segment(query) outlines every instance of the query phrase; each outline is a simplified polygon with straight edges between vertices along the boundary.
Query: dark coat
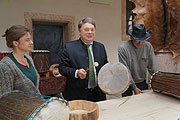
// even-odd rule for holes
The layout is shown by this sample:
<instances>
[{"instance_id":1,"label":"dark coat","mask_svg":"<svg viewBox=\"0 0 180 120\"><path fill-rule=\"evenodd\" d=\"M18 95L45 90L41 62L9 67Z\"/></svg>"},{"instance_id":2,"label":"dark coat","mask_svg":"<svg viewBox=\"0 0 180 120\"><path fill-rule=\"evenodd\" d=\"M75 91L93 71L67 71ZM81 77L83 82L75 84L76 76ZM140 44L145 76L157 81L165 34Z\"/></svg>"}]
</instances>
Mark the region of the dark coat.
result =
<instances>
[{"instance_id":1,"label":"dark coat","mask_svg":"<svg viewBox=\"0 0 180 120\"><path fill-rule=\"evenodd\" d=\"M85 79L75 78L75 71L82 68L86 70L88 67L89 69L89 61L87 48L80 38L79 40L72 41L65 44L63 51L61 55L61 62L59 65L59 70L61 74L67 77L67 80L65 89L63 95L66 100L71 100L82 99L86 100L87 98L88 80L88 72ZM99 63L99 64L96 68L97 76L101 67L107 63L107 57L104 45L98 42L94 41L93 44L92 48L94 57L94 61ZM99 89L99 93L101 97L101 100L105 100L106 98L104 93Z\"/></svg>"}]
</instances>

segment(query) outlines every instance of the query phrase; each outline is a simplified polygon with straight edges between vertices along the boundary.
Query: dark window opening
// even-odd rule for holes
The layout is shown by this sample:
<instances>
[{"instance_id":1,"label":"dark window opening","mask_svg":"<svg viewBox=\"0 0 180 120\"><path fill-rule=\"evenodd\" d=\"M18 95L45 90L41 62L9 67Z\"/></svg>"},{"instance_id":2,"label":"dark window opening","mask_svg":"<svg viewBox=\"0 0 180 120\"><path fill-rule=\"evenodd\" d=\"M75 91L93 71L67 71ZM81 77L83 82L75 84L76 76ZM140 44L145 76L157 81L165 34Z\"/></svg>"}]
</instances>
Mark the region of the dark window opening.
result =
<instances>
[{"instance_id":1,"label":"dark window opening","mask_svg":"<svg viewBox=\"0 0 180 120\"><path fill-rule=\"evenodd\" d=\"M33 24L33 36L34 46L34 50L46 50L50 51L49 56L49 66L53 65L51 64L56 64L60 63L60 55L63 49L63 25L55 25L39 24Z\"/></svg>"},{"instance_id":2,"label":"dark window opening","mask_svg":"<svg viewBox=\"0 0 180 120\"><path fill-rule=\"evenodd\" d=\"M132 27L134 23L133 22L134 17L135 19L136 14L135 14L131 11L135 8L135 4L129 0L126 0L126 33L127 35L127 31L132 28Z\"/></svg>"}]
</instances>

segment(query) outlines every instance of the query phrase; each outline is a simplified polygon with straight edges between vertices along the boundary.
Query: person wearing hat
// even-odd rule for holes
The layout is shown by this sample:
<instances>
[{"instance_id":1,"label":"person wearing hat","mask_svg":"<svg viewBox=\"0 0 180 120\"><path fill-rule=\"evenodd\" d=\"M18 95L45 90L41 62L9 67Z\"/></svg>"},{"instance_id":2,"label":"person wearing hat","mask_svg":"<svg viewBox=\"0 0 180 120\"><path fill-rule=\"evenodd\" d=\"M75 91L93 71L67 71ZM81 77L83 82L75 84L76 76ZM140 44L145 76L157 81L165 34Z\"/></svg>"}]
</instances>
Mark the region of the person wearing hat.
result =
<instances>
[{"instance_id":1,"label":"person wearing hat","mask_svg":"<svg viewBox=\"0 0 180 120\"><path fill-rule=\"evenodd\" d=\"M152 46L149 42L145 41L148 40L152 35L152 34L150 30L146 30L145 26L142 24L135 24L130 31L129 29L128 32L129 36L130 34L131 40L128 41L122 44L118 47L118 52L119 62L120 62L125 65L128 69L130 74L130 78L132 82L132 83L128 89L122 94L123 98L125 96L129 96L133 94L133 89L135 94L143 93L142 89L143 90L147 90L148 89L148 85L146 81L147 75L147 71L151 74L152 74L158 70L157 65L156 59L155 57L154 50Z\"/></svg>"}]
</instances>

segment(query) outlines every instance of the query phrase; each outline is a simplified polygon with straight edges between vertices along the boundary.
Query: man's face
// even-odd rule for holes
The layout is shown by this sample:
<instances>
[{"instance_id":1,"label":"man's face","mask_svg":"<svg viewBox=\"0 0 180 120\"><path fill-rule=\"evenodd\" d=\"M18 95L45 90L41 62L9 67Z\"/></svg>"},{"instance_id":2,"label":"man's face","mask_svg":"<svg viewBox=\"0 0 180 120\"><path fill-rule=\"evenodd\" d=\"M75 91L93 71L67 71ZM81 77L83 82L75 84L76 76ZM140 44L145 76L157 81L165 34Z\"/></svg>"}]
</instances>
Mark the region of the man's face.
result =
<instances>
[{"instance_id":1,"label":"man's face","mask_svg":"<svg viewBox=\"0 0 180 120\"><path fill-rule=\"evenodd\" d=\"M141 45L143 45L145 41L137 41L133 39L132 38L132 43L133 43L135 47L139 48L143 46Z\"/></svg>"},{"instance_id":2,"label":"man's face","mask_svg":"<svg viewBox=\"0 0 180 120\"><path fill-rule=\"evenodd\" d=\"M81 38L86 44L90 44L95 38L95 29L94 25L93 25L90 23L86 23L82 25L79 31L79 34Z\"/></svg>"}]
</instances>

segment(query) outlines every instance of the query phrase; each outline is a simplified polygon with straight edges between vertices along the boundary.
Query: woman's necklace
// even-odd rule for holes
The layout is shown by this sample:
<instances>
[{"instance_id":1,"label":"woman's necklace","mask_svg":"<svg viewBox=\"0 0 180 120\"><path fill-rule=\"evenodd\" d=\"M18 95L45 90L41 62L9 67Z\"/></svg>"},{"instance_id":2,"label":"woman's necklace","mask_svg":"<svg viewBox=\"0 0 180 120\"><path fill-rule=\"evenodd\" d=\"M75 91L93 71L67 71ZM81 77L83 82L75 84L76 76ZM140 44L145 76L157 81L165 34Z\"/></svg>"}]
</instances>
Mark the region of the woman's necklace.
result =
<instances>
[{"instance_id":1,"label":"woman's necklace","mask_svg":"<svg viewBox=\"0 0 180 120\"><path fill-rule=\"evenodd\" d=\"M16 56L18 55L13 54L16 60L21 64L28 67L29 69L29 64L27 60L24 56L22 57Z\"/></svg>"}]
</instances>

